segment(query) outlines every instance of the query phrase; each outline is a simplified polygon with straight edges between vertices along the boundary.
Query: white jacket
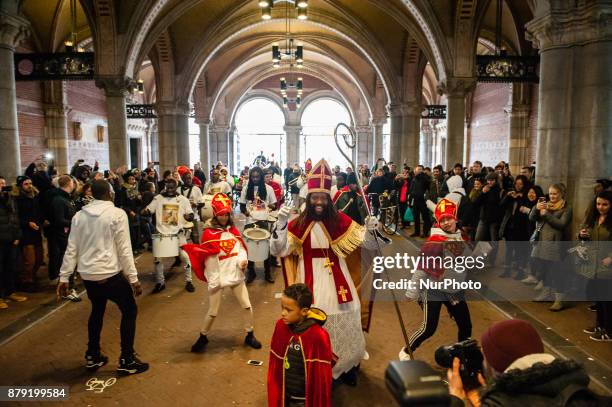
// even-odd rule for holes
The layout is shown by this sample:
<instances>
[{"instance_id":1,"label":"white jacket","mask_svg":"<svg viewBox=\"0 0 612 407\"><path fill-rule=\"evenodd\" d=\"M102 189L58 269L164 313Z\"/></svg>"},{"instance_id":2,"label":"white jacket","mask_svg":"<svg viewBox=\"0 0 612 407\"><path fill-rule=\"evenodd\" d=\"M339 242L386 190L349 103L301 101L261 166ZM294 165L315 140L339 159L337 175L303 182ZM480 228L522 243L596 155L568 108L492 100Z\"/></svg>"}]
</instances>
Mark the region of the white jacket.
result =
<instances>
[{"instance_id":1,"label":"white jacket","mask_svg":"<svg viewBox=\"0 0 612 407\"><path fill-rule=\"evenodd\" d=\"M93 200L73 217L67 247L60 272L60 282L68 282L71 275L76 267L83 280L98 281L111 277L122 271L130 283L138 282L138 276L133 257L127 216L125 211L115 207L111 201Z\"/></svg>"},{"instance_id":2,"label":"white jacket","mask_svg":"<svg viewBox=\"0 0 612 407\"><path fill-rule=\"evenodd\" d=\"M213 292L221 288L228 287L232 287L244 281L244 272L239 268L239 263L248 259L246 248L240 242L230 231L223 231L219 239L222 241L233 241L233 247L228 257L223 251L219 254L207 258L205 262L205 275L208 282L208 289Z\"/></svg>"}]
</instances>

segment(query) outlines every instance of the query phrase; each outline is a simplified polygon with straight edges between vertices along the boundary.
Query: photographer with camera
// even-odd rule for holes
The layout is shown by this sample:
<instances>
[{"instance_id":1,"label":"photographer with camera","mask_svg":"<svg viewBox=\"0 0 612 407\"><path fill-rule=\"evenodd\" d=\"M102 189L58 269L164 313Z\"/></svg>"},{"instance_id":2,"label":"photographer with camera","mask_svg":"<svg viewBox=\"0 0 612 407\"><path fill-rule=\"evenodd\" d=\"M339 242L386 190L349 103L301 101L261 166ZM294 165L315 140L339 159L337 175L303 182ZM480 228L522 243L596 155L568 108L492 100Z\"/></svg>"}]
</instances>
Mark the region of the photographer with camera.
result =
<instances>
[{"instance_id":1,"label":"photographer with camera","mask_svg":"<svg viewBox=\"0 0 612 407\"><path fill-rule=\"evenodd\" d=\"M544 346L538 333L530 324L521 320L513 319L496 323L489 327L481 337L482 355L477 352L476 341L472 340L439 349L436 353L436 362L449 368L447 374L452 406L545 406L598 406L609 405L610 400L595 394L588 389L590 379L584 368L578 363L572 360L559 359L544 352ZM478 360L482 361L484 355L482 369L478 365Z\"/></svg>"}]
</instances>

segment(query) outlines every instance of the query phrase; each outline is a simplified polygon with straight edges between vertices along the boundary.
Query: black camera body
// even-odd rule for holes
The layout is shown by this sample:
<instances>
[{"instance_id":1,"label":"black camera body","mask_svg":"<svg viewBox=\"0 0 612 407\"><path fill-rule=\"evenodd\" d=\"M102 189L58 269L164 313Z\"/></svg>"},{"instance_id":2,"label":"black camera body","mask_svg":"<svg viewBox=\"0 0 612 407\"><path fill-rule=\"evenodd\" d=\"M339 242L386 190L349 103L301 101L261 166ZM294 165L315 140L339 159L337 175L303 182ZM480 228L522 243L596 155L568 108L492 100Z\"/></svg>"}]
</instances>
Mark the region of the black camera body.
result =
<instances>
[{"instance_id":1,"label":"black camera body","mask_svg":"<svg viewBox=\"0 0 612 407\"><path fill-rule=\"evenodd\" d=\"M465 389L469 390L481 387L477 375L483 371L483 356L477 341L473 339L468 339L461 342L446 346L442 346L437 349L435 353L435 359L437 364L445 368L452 368L454 358L457 357L460 361L460 374Z\"/></svg>"},{"instance_id":2,"label":"black camera body","mask_svg":"<svg viewBox=\"0 0 612 407\"><path fill-rule=\"evenodd\" d=\"M416 406L439 407L445 407L450 405L450 397L448 388L441 374L435 370L425 362L416 360L408 361L391 361L388 366L385 372L385 380L387 387L397 402L399 406Z\"/></svg>"}]
</instances>

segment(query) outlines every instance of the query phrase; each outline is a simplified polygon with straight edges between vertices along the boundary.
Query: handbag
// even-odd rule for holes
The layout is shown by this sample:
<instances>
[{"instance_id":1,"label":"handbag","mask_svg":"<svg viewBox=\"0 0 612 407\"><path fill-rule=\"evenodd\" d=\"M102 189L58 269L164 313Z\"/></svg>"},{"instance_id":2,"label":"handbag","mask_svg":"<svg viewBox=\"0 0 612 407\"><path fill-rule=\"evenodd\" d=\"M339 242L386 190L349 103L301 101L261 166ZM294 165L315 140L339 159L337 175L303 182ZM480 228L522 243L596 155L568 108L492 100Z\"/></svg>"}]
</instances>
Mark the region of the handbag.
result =
<instances>
[{"instance_id":1,"label":"handbag","mask_svg":"<svg viewBox=\"0 0 612 407\"><path fill-rule=\"evenodd\" d=\"M540 238L540 233L544 225L544 222L540 222L542 223L536 223L536 227L534 231L529 240L529 241L534 247L536 245Z\"/></svg>"},{"instance_id":2,"label":"handbag","mask_svg":"<svg viewBox=\"0 0 612 407\"><path fill-rule=\"evenodd\" d=\"M414 216L412 211L410 207L408 206L404 214L403 218L404 222L413 222L414 220Z\"/></svg>"}]
</instances>

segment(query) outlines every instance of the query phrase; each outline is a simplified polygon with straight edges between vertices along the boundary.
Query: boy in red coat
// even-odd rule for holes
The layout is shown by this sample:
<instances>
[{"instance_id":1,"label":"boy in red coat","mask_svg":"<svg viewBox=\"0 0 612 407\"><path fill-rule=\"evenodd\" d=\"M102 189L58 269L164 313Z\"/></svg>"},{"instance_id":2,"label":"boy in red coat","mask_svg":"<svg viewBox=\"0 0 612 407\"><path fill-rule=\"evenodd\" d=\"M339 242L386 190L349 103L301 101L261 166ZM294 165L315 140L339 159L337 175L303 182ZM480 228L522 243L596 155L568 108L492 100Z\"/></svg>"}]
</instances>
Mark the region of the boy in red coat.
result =
<instances>
[{"instance_id":1,"label":"boy in red coat","mask_svg":"<svg viewBox=\"0 0 612 407\"><path fill-rule=\"evenodd\" d=\"M329 335L322 326L328 317L322 310L311 307L313 297L311 292L305 284L293 284L285 289L281 301L282 308L281 319L277 322L272 338L268 375L268 406L273 407L331 407L332 369L335 360L335 356L332 351Z\"/></svg>"}]
</instances>

